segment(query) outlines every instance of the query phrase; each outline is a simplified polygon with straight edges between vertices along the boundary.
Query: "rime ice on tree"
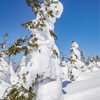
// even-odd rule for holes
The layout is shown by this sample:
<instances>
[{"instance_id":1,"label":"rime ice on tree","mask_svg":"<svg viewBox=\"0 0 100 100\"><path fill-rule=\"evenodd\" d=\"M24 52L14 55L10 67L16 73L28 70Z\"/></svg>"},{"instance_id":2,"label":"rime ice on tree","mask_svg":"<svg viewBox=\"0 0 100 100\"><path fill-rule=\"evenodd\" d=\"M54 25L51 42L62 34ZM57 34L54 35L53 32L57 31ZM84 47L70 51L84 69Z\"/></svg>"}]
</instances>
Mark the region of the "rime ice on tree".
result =
<instances>
[{"instance_id":1,"label":"rime ice on tree","mask_svg":"<svg viewBox=\"0 0 100 100\"><path fill-rule=\"evenodd\" d=\"M71 43L72 48L70 49L71 55L67 64L67 65L69 69L69 73L68 71L70 80L75 80L77 78L81 71L85 71L86 67L85 69L85 65L81 60L81 54L79 50L78 49L79 47L77 43L73 41L72 40L72 45Z\"/></svg>"},{"instance_id":2,"label":"rime ice on tree","mask_svg":"<svg viewBox=\"0 0 100 100\"><path fill-rule=\"evenodd\" d=\"M61 16L63 9L63 7L61 3L57 0L44 0L44 1L38 8L37 14L36 15L36 19L34 20L29 21L25 26L26 27L31 31L32 31L30 41L29 39L28 47L27 45L28 50L29 62L28 62L26 67L22 69L22 74L20 74L20 79L17 85L16 84L14 89L13 87L8 94L10 94L12 90L13 91L14 91L12 95L7 95L5 99L9 100L12 97L14 97L15 93L18 93L16 97L14 100L18 100L16 98L17 98L21 99L22 97L26 100L26 99L33 100L62 100L62 88L61 81L62 73L59 64L60 64L59 57L59 51L57 47L54 42L54 38L57 39L57 37L54 32L54 23L56 22L56 18L58 18Z\"/></svg>"},{"instance_id":3,"label":"rime ice on tree","mask_svg":"<svg viewBox=\"0 0 100 100\"><path fill-rule=\"evenodd\" d=\"M4 61L5 54L4 53L0 51L0 92L1 90L0 94L0 98L1 100L4 94L6 89L11 86L10 81L10 70L9 66L5 60Z\"/></svg>"},{"instance_id":4,"label":"rime ice on tree","mask_svg":"<svg viewBox=\"0 0 100 100\"><path fill-rule=\"evenodd\" d=\"M0 52L0 79L2 79L2 80L7 82L10 83L10 77L9 79L10 75L10 70L9 66L5 60L4 59L5 54L2 52Z\"/></svg>"}]
</instances>

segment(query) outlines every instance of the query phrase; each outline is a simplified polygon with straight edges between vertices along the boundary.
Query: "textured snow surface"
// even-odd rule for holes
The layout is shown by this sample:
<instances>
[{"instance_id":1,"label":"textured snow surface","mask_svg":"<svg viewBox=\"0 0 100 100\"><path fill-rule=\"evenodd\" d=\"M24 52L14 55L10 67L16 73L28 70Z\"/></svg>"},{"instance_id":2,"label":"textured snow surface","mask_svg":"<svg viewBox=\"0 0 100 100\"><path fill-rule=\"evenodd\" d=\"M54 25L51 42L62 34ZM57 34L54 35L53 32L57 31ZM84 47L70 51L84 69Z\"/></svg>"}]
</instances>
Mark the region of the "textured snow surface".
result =
<instances>
[{"instance_id":1,"label":"textured snow surface","mask_svg":"<svg viewBox=\"0 0 100 100\"><path fill-rule=\"evenodd\" d=\"M9 65L10 69L10 81L11 85L13 85L17 83L18 81L18 77L16 72L15 74L15 70L14 72L13 68L11 64Z\"/></svg>"},{"instance_id":2,"label":"textured snow surface","mask_svg":"<svg viewBox=\"0 0 100 100\"><path fill-rule=\"evenodd\" d=\"M64 100L100 100L100 71L96 71L94 72L90 72L81 74L77 80L78 81L73 82L69 84L65 87L63 88L65 92L66 92L68 93L64 95Z\"/></svg>"},{"instance_id":3,"label":"textured snow surface","mask_svg":"<svg viewBox=\"0 0 100 100\"><path fill-rule=\"evenodd\" d=\"M1 100L3 96L5 92L5 91L9 86L10 88L10 68L6 61L2 58L4 57L0 57L0 98Z\"/></svg>"},{"instance_id":4,"label":"textured snow surface","mask_svg":"<svg viewBox=\"0 0 100 100\"><path fill-rule=\"evenodd\" d=\"M4 81L0 79L0 100L2 99L4 95L7 91L8 88L12 86L8 83L6 82L4 82Z\"/></svg>"},{"instance_id":5,"label":"textured snow surface","mask_svg":"<svg viewBox=\"0 0 100 100\"><path fill-rule=\"evenodd\" d=\"M16 73L15 73L11 64L10 65L4 60L5 59L1 57L0 60L0 99L2 99L4 95L7 91L8 88L12 86L11 85L15 84L16 83L18 79Z\"/></svg>"},{"instance_id":6,"label":"textured snow surface","mask_svg":"<svg viewBox=\"0 0 100 100\"><path fill-rule=\"evenodd\" d=\"M6 61L2 58L0 58L0 79L4 80L2 81L10 82L10 79L9 81L10 78L9 79L10 76L10 68Z\"/></svg>"}]
</instances>

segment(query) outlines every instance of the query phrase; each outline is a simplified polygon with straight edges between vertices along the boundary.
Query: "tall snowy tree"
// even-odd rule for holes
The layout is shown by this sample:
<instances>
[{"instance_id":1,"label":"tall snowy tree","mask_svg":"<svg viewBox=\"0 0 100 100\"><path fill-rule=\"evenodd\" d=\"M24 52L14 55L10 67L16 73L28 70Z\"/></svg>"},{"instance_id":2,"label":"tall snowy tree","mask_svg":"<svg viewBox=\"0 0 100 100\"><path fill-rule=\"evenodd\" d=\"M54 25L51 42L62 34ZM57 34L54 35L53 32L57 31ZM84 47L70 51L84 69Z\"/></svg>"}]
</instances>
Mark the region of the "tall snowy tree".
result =
<instances>
[{"instance_id":1,"label":"tall snowy tree","mask_svg":"<svg viewBox=\"0 0 100 100\"><path fill-rule=\"evenodd\" d=\"M18 83L12 86L11 89L8 90L8 92L5 97L5 100L54 100L61 100L63 99L62 95L62 91L61 80L62 74L59 64L60 66L59 55L59 51L56 45L55 44L54 39L57 39L57 37L54 32L54 23L56 22L56 18L60 18L61 15L63 11L63 7L61 3L57 0L45 0L42 2L41 2L38 0L26 0L27 4L32 7L33 12L36 14L36 19L34 20L32 20L22 24L22 26L24 26L29 29L32 33L31 34L30 39L28 43L28 46L25 46L25 51L26 49L29 58L29 62L28 62L26 67L22 69L22 74L20 74L20 78ZM21 46L18 50L18 43L16 48L16 44L14 45L16 49L15 49L13 50L17 50L15 53L21 48L22 50L22 47Z\"/></svg>"}]
</instances>

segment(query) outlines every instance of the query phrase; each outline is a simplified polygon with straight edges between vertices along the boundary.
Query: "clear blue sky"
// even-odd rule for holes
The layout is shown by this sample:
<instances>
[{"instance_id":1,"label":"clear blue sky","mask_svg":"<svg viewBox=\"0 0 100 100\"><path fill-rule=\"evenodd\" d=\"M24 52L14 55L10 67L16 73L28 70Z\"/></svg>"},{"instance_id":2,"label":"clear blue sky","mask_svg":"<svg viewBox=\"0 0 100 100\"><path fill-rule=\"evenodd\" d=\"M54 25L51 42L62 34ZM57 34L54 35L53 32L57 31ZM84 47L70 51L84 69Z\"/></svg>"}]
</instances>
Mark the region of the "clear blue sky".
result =
<instances>
[{"instance_id":1,"label":"clear blue sky","mask_svg":"<svg viewBox=\"0 0 100 100\"><path fill-rule=\"evenodd\" d=\"M64 7L64 11L61 18L57 20L56 24L55 25L55 33L57 34L58 38L57 42L56 40L57 47L58 45L59 50L65 52L69 57L69 53L70 45L71 41L75 41L79 44L80 48L79 49L83 51L83 53L87 58L87 56L91 56L92 54L96 55L100 55L100 24L99 26L100 20L99 21L100 13L100 4L99 0L60 0L62 3ZM21 26L21 23L28 21L35 18L33 13L31 10L31 8L26 5L25 0L0 0L0 40L4 33L8 32L10 38L8 42L11 44L19 38L27 35L30 34L30 31L26 30L25 28Z\"/></svg>"}]
</instances>

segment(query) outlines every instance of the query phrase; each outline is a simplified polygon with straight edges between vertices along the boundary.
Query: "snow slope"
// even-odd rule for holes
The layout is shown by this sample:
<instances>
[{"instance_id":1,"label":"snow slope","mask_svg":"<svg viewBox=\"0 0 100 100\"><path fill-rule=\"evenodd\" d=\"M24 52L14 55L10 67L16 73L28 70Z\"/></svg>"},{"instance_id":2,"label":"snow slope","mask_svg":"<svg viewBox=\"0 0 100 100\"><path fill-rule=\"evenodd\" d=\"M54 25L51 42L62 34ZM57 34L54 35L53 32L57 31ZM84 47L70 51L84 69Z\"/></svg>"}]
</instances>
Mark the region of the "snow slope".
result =
<instances>
[{"instance_id":1,"label":"snow slope","mask_svg":"<svg viewBox=\"0 0 100 100\"><path fill-rule=\"evenodd\" d=\"M69 84L68 83L66 87L63 87L63 89L66 93L64 96L64 100L100 100L100 69L99 71L84 73L82 73L77 80L78 81L73 82Z\"/></svg>"},{"instance_id":2,"label":"snow slope","mask_svg":"<svg viewBox=\"0 0 100 100\"><path fill-rule=\"evenodd\" d=\"M0 100L1 100L6 92L6 90L10 87L12 86L8 83L0 79Z\"/></svg>"}]
</instances>

